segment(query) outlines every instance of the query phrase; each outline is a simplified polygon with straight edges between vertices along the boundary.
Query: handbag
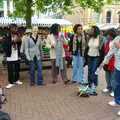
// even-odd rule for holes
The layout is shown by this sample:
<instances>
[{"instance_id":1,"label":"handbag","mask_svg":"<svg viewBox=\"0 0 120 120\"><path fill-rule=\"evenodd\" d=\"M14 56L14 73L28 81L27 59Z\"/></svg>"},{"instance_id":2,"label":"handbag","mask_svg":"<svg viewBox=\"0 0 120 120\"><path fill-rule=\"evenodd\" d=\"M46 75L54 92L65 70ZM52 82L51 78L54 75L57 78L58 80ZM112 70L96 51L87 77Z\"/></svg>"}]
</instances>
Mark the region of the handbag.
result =
<instances>
[{"instance_id":1,"label":"handbag","mask_svg":"<svg viewBox=\"0 0 120 120\"><path fill-rule=\"evenodd\" d=\"M26 57L26 55L24 55L25 64L28 65L30 64L30 62Z\"/></svg>"},{"instance_id":2,"label":"handbag","mask_svg":"<svg viewBox=\"0 0 120 120\"><path fill-rule=\"evenodd\" d=\"M26 57L25 53L21 53L21 62L26 63L24 64L29 65L29 61Z\"/></svg>"},{"instance_id":3,"label":"handbag","mask_svg":"<svg viewBox=\"0 0 120 120\"><path fill-rule=\"evenodd\" d=\"M108 65L106 63L103 67L104 71L108 71Z\"/></svg>"}]
</instances>

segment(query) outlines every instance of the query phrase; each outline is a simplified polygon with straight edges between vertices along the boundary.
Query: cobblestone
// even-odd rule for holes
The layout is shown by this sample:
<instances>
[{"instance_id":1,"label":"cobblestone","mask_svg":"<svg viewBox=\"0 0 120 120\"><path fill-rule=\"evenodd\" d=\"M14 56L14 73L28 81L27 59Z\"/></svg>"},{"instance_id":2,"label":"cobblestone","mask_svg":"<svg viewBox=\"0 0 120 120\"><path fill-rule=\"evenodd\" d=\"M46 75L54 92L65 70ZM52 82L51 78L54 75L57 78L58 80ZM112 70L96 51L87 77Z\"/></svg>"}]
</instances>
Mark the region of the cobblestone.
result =
<instances>
[{"instance_id":1,"label":"cobblestone","mask_svg":"<svg viewBox=\"0 0 120 120\"><path fill-rule=\"evenodd\" d=\"M21 75L21 80L25 83L21 86L15 86L14 88L7 90L6 91L8 102L7 104L3 106L3 111L7 112L11 115L12 119L13 120L120 120L120 119L116 114L119 109L119 107L117 108L113 108L107 105L107 101L112 100L111 96L101 93L101 89L105 86L104 77L103 73L101 73L99 82L100 80L98 91L98 96L92 96L88 98L77 97L76 93L77 87L79 85L73 84L75 85L66 85L68 86L63 85L61 80L56 84L55 85L51 84L52 79L51 78L50 70L46 70L48 71L44 71L44 78L47 85L43 87L33 86L35 87L30 87L27 78L27 72L22 72ZM7 75L5 71L3 77L1 73L0 79L4 79L1 81L3 86L6 84ZM71 70L69 70L68 75L71 76Z\"/></svg>"}]
</instances>

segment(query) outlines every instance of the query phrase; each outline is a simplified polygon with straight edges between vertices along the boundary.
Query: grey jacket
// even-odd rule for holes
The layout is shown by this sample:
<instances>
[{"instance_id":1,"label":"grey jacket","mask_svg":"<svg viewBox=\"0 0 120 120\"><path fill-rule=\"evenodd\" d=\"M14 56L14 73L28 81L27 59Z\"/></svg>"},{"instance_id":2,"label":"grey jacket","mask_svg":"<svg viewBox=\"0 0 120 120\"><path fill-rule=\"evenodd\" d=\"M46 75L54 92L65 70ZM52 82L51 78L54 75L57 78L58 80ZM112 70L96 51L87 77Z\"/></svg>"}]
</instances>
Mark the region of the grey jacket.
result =
<instances>
[{"instance_id":1,"label":"grey jacket","mask_svg":"<svg viewBox=\"0 0 120 120\"><path fill-rule=\"evenodd\" d=\"M26 38L28 39L25 40L25 53L26 57L29 61L33 60L34 56L36 56L39 61L40 59L40 55L41 51L40 53L42 41L41 38L41 36L38 36L38 39L36 45L30 36Z\"/></svg>"}]
</instances>

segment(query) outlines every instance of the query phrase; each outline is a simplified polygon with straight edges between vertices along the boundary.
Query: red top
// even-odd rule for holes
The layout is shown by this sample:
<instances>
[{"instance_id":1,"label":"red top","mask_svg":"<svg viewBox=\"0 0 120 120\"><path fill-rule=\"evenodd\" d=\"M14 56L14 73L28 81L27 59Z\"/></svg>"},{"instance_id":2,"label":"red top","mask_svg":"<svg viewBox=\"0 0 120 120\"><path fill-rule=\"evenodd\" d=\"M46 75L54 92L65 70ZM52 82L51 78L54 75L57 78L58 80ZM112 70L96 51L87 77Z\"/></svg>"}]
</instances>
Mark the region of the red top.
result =
<instances>
[{"instance_id":1,"label":"red top","mask_svg":"<svg viewBox=\"0 0 120 120\"><path fill-rule=\"evenodd\" d=\"M114 67L115 59L113 55L111 58L111 60L110 58L108 65L107 63L108 67L108 69L107 67L108 71L114 72L112 71L114 71ZM110 42L109 40L105 46L104 44L104 51L105 55L109 52L110 46Z\"/></svg>"}]
</instances>

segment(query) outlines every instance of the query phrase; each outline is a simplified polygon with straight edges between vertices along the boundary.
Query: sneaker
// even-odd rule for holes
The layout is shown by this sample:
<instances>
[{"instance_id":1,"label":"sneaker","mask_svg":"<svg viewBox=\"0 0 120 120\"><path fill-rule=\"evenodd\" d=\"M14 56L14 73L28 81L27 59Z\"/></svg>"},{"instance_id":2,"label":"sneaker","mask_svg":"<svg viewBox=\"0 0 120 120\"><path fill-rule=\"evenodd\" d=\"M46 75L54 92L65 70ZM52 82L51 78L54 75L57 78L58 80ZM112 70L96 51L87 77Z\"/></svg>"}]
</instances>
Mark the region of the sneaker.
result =
<instances>
[{"instance_id":1,"label":"sneaker","mask_svg":"<svg viewBox=\"0 0 120 120\"><path fill-rule=\"evenodd\" d=\"M110 95L112 97L114 97L114 92L111 92Z\"/></svg>"},{"instance_id":2,"label":"sneaker","mask_svg":"<svg viewBox=\"0 0 120 120\"><path fill-rule=\"evenodd\" d=\"M41 83L37 83L38 86L43 86L47 85L43 82Z\"/></svg>"},{"instance_id":3,"label":"sneaker","mask_svg":"<svg viewBox=\"0 0 120 120\"><path fill-rule=\"evenodd\" d=\"M21 85L24 83L19 80L15 82L17 83L15 84Z\"/></svg>"},{"instance_id":4,"label":"sneaker","mask_svg":"<svg viewBox=\"0 0 120 120\"><path fill-rule=\"evenodd\" d=\"M12 88L14 85L15 84L9 84L5 87L8 89Z\"/></svg>"},{"instance_id":5,"label":"sneaker","mask_svg":"<svg viewBox=\"0 0 120 120\"><path fill-rule=\"evenodd\" d=\"M120 116L120 111L118 111L117 115Z\"/></svg>"},{"instance_id":6,"label":"sneaker","mask_svg":"<svg viewBox=\"0 0 120 120\"><path fill-rule=\"evenodd\" d=\"M109 104L107 105L113 106L114 107L119 106L115 101L111 101L107 103Z\"/></svg>"},{"instance_id":7,"label":"sneaker","mask_svg":"<svg viewBox=\"0 0 120 120\"><path fill-rule=\"evenodd\" d=\"M106 93L110 91L106 88L105 88L101 91L104 93Z\"/></svg>"},{"instance_id":8,"label":"sneaker","mask_svg":"<svg viewBox=\"0 0 120 120\"><path fill-rule=\"evenodd\" d=\"M71 80L66 80L64 83L64 84L68 84L70 81Z\"/></svg>"}]
</instances>

